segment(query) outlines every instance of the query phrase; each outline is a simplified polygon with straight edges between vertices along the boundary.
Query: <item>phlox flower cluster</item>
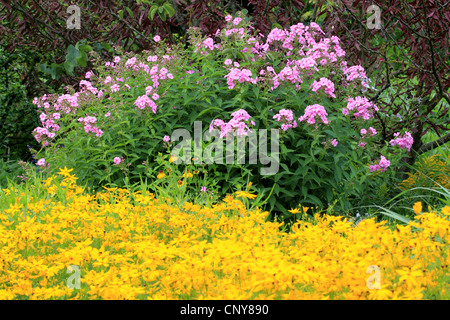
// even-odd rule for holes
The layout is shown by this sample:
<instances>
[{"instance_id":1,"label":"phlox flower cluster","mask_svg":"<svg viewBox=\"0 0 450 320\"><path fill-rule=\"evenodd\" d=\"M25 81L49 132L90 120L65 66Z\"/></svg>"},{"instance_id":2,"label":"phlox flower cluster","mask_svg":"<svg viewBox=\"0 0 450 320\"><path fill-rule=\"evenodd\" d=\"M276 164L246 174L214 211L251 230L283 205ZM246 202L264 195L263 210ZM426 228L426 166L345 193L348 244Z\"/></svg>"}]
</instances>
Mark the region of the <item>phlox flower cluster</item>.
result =
<instances>
[{"instance_id":1,"label":"phlox flower cluster","mask_svg":"<svg viewBox=\"0 0 450 320\"><path fill-rule=\"evenodd\" d=\"M139 61L135 57L128 59L125 64L125 68L131 69L137 72L142 69L146 74L149 74L153 82L152 86L156 89L160 86L159 80L172 79L174 78L172 73L170 73L166 67L164 67L165 63L173 59L174 58L168 55L164 55L161 60L161 64L155 64L150 67L149 65L143 62ZM147 62L157 62L159 57L155 55L151 55L147 57ZM108 76L105 83L108 83L112 78ZM126 87L129 88L129 84L125 84ZM125 80L121 79L122 82ZM119 81L120 79L115 79Z\"/></svg>"},{"instance_id":2,"label":"phlox flower cluster","mask_svg":"<svg viewBox=\"0 0 450 320\"><path fill-rule=\"evenodd\" d=\"M356 111L352 114L357 118L361 117L365 120L370 120L373 116L374 111L378 111L379 110L377 106L370 101L365 97L362 97L358 96L354 98L350 97L348 98L347 107L342 109L342 113L347 116L350 112L351 111Z\"/></svg>"},{"instance_id":3,"label":"phlox flower cluster","mask_svg":"<svg viewBox=\"0 0 450 320\"><path fill-rule=\"evenodd\" d=\"M280 28L275 28L271 30L267 37L266 43L270 43L269 44L275 41L283 41L287 36L288 38L289 33L288 31L279 29Z\"/></svg>"},{"instance_id":4,"label":"phlox flower cluster","mask_svg":"<svg viewBox=\"0 0 450 320\"><path fill-rule=\"evenodd\" d=\"M367 83L368 79L365 71L363 67L359 65L354 66L350 67L347 67L346 63L342 63L342 70L346 76L346 80L350 82L355 80L356 79L360 79L362 82L363 86L367 87L368 85Z\"/></svg>"},{"instance_id":5,"label":"phlox flower cluster","mask_svg":"<svg viewBox=\"0 0 450 320\"><path fill-rule=\"evenodd\" d=\"M264 45L258 43L254 44L256 49L262 49L262 52L267 52L272 47L277 50L276 43L282 43L282 49L287 50L286 56L293 56L295 52L300 57L296 59L288 60L284 69L272 79L274 84L271 88L272 91L277 88L281 81L289 81L295 84L297 89L302 88L297 84L302 83L301 76L309 76L319 71L318 66L336 62L346 54L339 46L339 38L333 37L330 39L326 38L322 38L317 42L312 35L323 33L318 25L312 24L307 27L300 23L291 27L289 32L288 30L273 29L269 35ZM332 97L334 97L334 84L329 79L328 81L324 78L312 85L313 91L318 91L323 85L325 88L325 92Z\"/></svg>"},{"instance_id":6,"label":"phlox flower cluster","mask_svg":"<svg viewBox=\"0 0 450 320\"><path fill-rule=\"evenodd\" d=\"M390 166L390 161L388 160L383 156L381 156L381 158L377 164L371 165L369 167L370 172L374 172L379 171L381 170L382 172L387 170L386 169Z\"/></svg>"},{"instance_id":7,"label":"phlox flower cluster","mask_svg":"<svg viewBox=\"0 0 450 320\"><path fill-rule=\"evenodd\" d=\"M120 86L117 84L115 84L110 87L111 91L111 92L115 93L113 92L118 92L120 90Z\"/></svg>"},{"instance_id":8,"label":"phlox flower cluster","mask_svg":"<svg viewBox=\"0 0 450 320\"><path fill-rule=\"evenodd\" d=\"M45 146L49 145L48 139L55 138L55 132L59 130L59 125L56 121L64 121L64 114L76 113L77 109L87 101L91 101L94 99L100 99L104 96L104 92L95 87L91 81L85 80L81 80L79 84L80 90L73 94L66 94L56 97L44 95L40 98L34 98L33 103L39 108L43 108L44 112L40 116L43 127L36 128L33 132L35 138ZM116 70L110 70L103 78L98 76L97 82L107 88L103 89L110 92L108 99L112 99L112 94L119 92L122 86L130 90L131 86L126 82L130 77L124 77L120 74L126 69L131 69L135 71L141 70L150 75L152 81L152 85L147 87L146 91L146 95L137 97L135 104L138 108L142 109L148 106L155 114L157 109L156 101L160 97L156 92L149 92L159 87L159 81L167 79L173 79L173 75L164 65L173 58L168 55L164 55L161 60L161 64L149 65L140 61L135 57L131 57L123 61L119 56L114 57L114 62L110 62L104 65ZM102 137L103 131L90 122L89 117L81 121L84 125L84 131L87 133L95 133L97 137ZM92 79L94 75L94 71L89 71L85 75L86 79ZM148 62L157 62L158 57L155 55L148 58ZM111 112L107 112L106 117L110 116Z\"/></svg>"},{"instance_id":9,"label":"phlox flower cluster","mask_svg":"<svg viewBox=\"0 0 450 320\"><path fill-rule=\"evenodd\" d=\"M377 133L376 129L372 127L369 127L367 130L363 128L363 129L360 130L360 133L363 138L368 134L370 134L372 136L376 135Z\"/></svg>"},{"instance_id":10,"label":"phlox flower cluster","mask_svg":"<svg viewBox=\"0 0 450 320\"><path fill-rule=\"evenodd\" d=\"M313 92L316 92L322 88L324 88L325 93L329 95L331 97L336 98L335 93L334 95L335 88L334 83L330 80L326 78L322 77L319 81L314 81L311 85L311 87L310 87Z\"/></svg>"},{"instance_id":11,"label":"phlox flower cluster","mask_svg":"<svg viewBox=\"0 0 450 320\"><path fill-rule=\"evenodd\" d=\"M216 49L220 49L220 44L214 44L214 39L210 37L207 38L200 43L195 44L195 48L194 52L198 52L196 51L201 50L203 51L200 51L200 54L204 55L208 54L208 50L211 51L212 51Z\"/></svg>"},{"instance_id":12,"label":"phlox flower cluster","mask_svg":"<svg viewBox=\"0 0 450 320\"><path fill-rule=\"evenodd\" d=\"M43 166L41 167L45 166L45 162L46 164L45 159L46 158L42 158L38 160L36 164L39 166Z\"/></svg>"},{"instance_id":13,"label":"phlox flower cluster","mask_svg":"<svg viewBox=\"0 0 450 320\"><path fill-rule=\"evenodd\" d=\"M338 143L337 139L333 139L332 141L331 139L331 143L335 148L338 144Z\"/></svg>"},{"instance_id":14,"label":"phlox flower cluster","mask_svg":"<svg viewBox=\"0 0 450 320\"><path fill-rule=\"evenodd\" d=\"M294 65L291 67L289 64L281 70L277 75L272 67L267 67L267 71L272 72L276 75L273 78L273 87L271 87L271 91L277 88L280 84L279 80L284 81L288 81L294 84L299 88L299 84L303 82L300 76L300 71L298 66Z\"/></svg>"},{"instance_id":15,"label":"phlox flower cluster","mask_svg":"<svg viewBox=\"0 0 450 320\"><path fill-rule=\"evenodd\" d=\"M220 119L214 119L211 123L209 129L209 133L215 129L220 129L220 138L226 137L230 132L234 133L238 136L246 136L251 131L248 125L254 126L255 122L249 119L252 117L243 109L234 112L230 115L233 117L228 123Z\"/></svg>"},{"instance_id":16,"label":"phlox flower cluster","mask_svg":"<svg viewBox=\"0 0 450 320\"><path fill-rule=\"evenodd\" d=\"M237 17L233 19L231 15L227 15L225 18L226 22L228 22L227 26L223 31L225 35L225 36L229 37L234 34L240 35L242 38L245 34L245 29L239 26L243 20L242 18L238 17ZM218 29L217 34L220 32Z\"/></svg>"},{"instance_id":17,"label":"phlox flower cluster","mask_svg":"<svg viewBox=\"0 0 450 320\"><path fill-rule=\"evenodd\" d=\"M149 57L148 55L147 61L150 62L156 62L158 60L158 56L156 55L150 55Z\"/></svg>"},{"instance_id":18,"label":"phlox flower cluster","mask_svg":"<svg viewBox=\"0 0 450 320\"><path fill-rule=\"evenodd\" d=\"M316 67L317 65L317 60L311 57L306 57L295 61L294 63L300 68L306 70L311 70L318 71L320 70Z\"/></svg>"},{"instance_id":19,"label":"phlox flower cluster","mask_svg":"<svg viewBox=\"0 0 450 320\"><path fill-rule=\"evenodd\" d=\"M308 27L299 22L299 24L291 26L289 30L281 30L276 28L271 31L268 36L264 48L265 51L269 50L268 45L272 45L281 44L281 49L287 50L286 56L290 56L297 52L299 56L304 56L306 57L298 61L298 66L305 69L315 68L318 60L322 66L323 65L338 61L338 58L345 56L345 52L339 45L339 40L337 37L327 38L322 38L317 42L314 37L320 34L324 34L319 25L311 23Z\"/></svg>"},{"instance_id":20,"label":"phlox flower cluster","mask_svg":"<svg viewBox=\"0 0 450 320\"><path fill-rule=\"evenodd\" d=\"M245 29L243 28L232 28L230 29L225 29L224 34L229 37L230 36L234 34L236 34L242 37L245 35Z\"/></svg>"},{"instance_id":21,"label":"phlox flower cluster","mask_svg":"<svg viewBox=\"0 0 450 320\"><path fill-rule=\"evenodd\" d=\"M326 150L330 145L334 147L337 147L338 143L337 139L328 139L327 143L325 140L321 143L325 146Z\"/></svg>"},{"instance_id":22,"label":"phlox flower cluster","mask_svg":"<svg viewBox=\"0 0 450 320\"><path fill-rule=\"evenodd\" d=\"M91 82L86 80L81 80L80 83L80 88L82 88L82 90L87 90L91 92L92 94L97 95L98 93L98 89L94 87L93 86Z\"/></svg>"},{"instance_id":23,"label":"phlox flower cluster","mask_svg":"<svg viewBox=\"0 0 450 320\"><path fill-rule=\"evenodd\" d=\"M286 56L292 56L293 60L287 60L285 65L280 73L272 72L265 77L258 78L257 81L266 81L274 83L269 89L274 90L280 85L282 81L288 81L296 85L297 90L301 88L299 84L302 83L301 76L301 72L305 72L309 75L320 70L316 66L337 62L341 58L345 56L345 52L339 45L339 38L334 36L330 38L321 38L316 40L318 35L325 34L315 22L307 26L300 23L296 25L291 26L289 30L274 29L270 32L265 41L261 41L261 34L256 37L252 37L247 40L249 46L241 50L243 52L251 52L255 57L250 57L253 62L255 58L265 59L266 54L271 50L276 51L283 50ZM327 94L334 97L334 84L329 81L321 80L312 87L317 91L323 85ZM225 35L228 36L234 32L238 32L244 35L245 30L240 30L224 29ZM354 73L360 70L349 69L350 78L354 77ZM267 73L264 69L256 72L263 76ZM234 86L229 83L229 88L233 90ZM232 19L227 22L231 23ZM297 54L298 58L294 58Z\"/></svg>"},{"instance_id":24,"label":"phlox flower cluster","mask_svg":"<svg viewBox=\"0 0 450 320\"><path fill-rule=\"evenodd\" d=\"M61 109L63 111L67 114L71 112L75 109L79 107L78 98L80 96L80 92L76 92L76 93L72 95L68 94L65 94L58 97L57 102L54 106L54 109L57 111Z\"/></svg>"},{"instance_id":25,"label":"phlox flower cluster","mask_svg":"<svg viewBox=\"0 0 450 320\"><path fill-rule=\"evenodd\" d=\"M50 132L47 128L38 127L33 130L33 132L34 136L37 141L43 143L44 147L48 145L47 137L49 139L51 139L55 137L55 133L54 132Z\"/></svg>"},{"instance_id":26,"label":"phlox flower cluster","mask_svg":"<svg viewBox=\"0 0 450 320\"><path fill-rule=\"evenodd\" d=\"M326 117L328 115L324 107L318 104L313 104L315 105L310 105L306 107L304 115L297 119L301 122L305 120L310 124L314 124L316 121L316 117L320 117L320 118L324 124L328 124L329 123Z\"/></svg>"},{"instance_id":27,"label":"phlox flower cluster","mask_svg":"<svg viewBox=\"0 0 450 320\"><path fill-rule=\"evenodd\" d=\"M369 129L362 128L360 131L361 137L360 142L359 140L358 146L363 148L365 147L367 143L362 141L367 135L368 134L373 137L374 136L378 133L377 132L375 128L371 127L369 127Z\"/></svg>"},{"instance_id":28,"label":"phlox flower cluster","mask_svg":"<svg viewBox=\"0 0 450 320\"><path fill-rule=\"evenodd\" d=\"M147 106L148 106L152 109L153 113L156 113L157 107L156 103L149 97L147 95L143 95L143 96L138 97L134 104L140 109L142 110L143 109Z\"/></svg>"},{"instance_id":29,"label":"phlox flower cluster","mask_svg":"<svg viewBox=\"0 0 450 320\"><path fill-rule=\"evenodd\" d=\"M44 108L44 112L41 113L39 117L43 126L44 127L38 127L33 130L33 134L36 140L46 146L50 145L49 144L48 140L55 138L56 132L60 130L60 125L54 121L60 119L62 113L58 112L52 112L60 109L60 106L56 103L52 105L47 102L43 102ZM46 101L46 97L40 102L36 97L32 102L39 107L41 107L40 103L42 103L42 101ZM65 95L72 98L72 105L79 106L76 102L76 97L74 98L69 95ZM62 105L64 105L62 102L63 99L59 99ZM67 110L65 106L61 109Z\"/></svg>"},{"instance_id":30,"label":"phlox flower cluster","mask_svg":"<svg viewBox=\"0 0 450 320\"><path fill-rule=\"evenodd\" d=\"M229 89L235 88L237 79L241 83L246 81L255 84L259 82L267 82L269 90L275 90L283 82L293 83L297 89L301 90L302 77L308 77L319 71L318 67L332 63L336 63L335 69L343 72L348 82L357 79L366 79L365 71L361 66L347 67L346 62L342 60L346 53L340 46L339 37L323 38L324 33L317 23L311 23L308 27L301 23L292 26L287 31L276 28L272 29L264 41L261 34L249 37L246 41L248 45L241 49L241 52L250 52L249 60L254 61L258 59L265 60L268 51L277 51L293 59L287 59L285 64L278 73L270 66L261 70L231 69L230 73L226 76ZM231 19L229 15L226 19L228 23L227 28L216 33L228 37L237 32L244 37L248 31L243 28L233 28L242 22L241 18ZM311 87L315 93L322 87L330 97L335 98L335 90L333 81L325 77L314 83ZM217 49L224 50L227 46L215 47L213 38L209 37L204 40L196 40L195 48L205 47L209 50ZM252 72L262 76L255 79L250 79ZM225 64L231 65L228 58Z\"/></svg>"},{"instance_id":31,"label":"phlox flower cluster","mask_svg":"<svg viewBox=\"0 0 450 320\"><path fill-rule=\"evenodd\" d=\"M42 141L42 136L47 136L50 138L54 138L55 134L54 132L51 132L47 129L51 129L55 131L55 132L59 131L60 127L59 125L55 123L55 119L56 120L60 118L60 113L56 113L50 114L51 118L47 118L47 114L45 113L41 113L40 116L41 123L42 123L44 127L43 128L39 127L33 131L37 133L35 137L38 141Z\"/></svg>"},{"instance_id":32,"label":"phlox flower cluster","mask_svg":"<svg viewBox=\"0 0 450 320\"><path fill-rule=\"evenodd\" d=\"M77 122L84 123L84 131L87 133L91 133L89 132L95 133L97 137L101 137L103 133L103 131L92 124L95 124L97 121L96 117L88 116L84 117L86 118L82 118L82 117L77 120L79 121Z\"/></svg>"},{"instance_id":33,"label":"phlox flower cluster","mask_svg":"<svg viewBox=\"0 0 450 320\"><path fill-rule=\"evenodd\" d=\"M276 121L281 122L281 129L285 131L286 131L290 128L297 128L297 123L295 119L294 121L293 111L291 110L285 109L281 109L278 114L274 115L273 117Z\"/></svg>"},{"instance_id":34,"label":"phlox flower cluster","mask_svg":"<svg viewBox=\"0 0 450 320\"><path fill-rule=\"evenodd\" d=\"M89 79L94 75L93 71L89 71L85 74L85 78L87 79Z\"/></svg>"},{"instance_id":35,"label":"phlox flower cluster","mask_svg":"<svg viewBox=\"0 0 450 320\"><path fill-rule=\"evenodd\" d=\"M123 162L124 159L119 157L114 157L113 161L115 165L119 165L122 161Z\"/></svg>"},{"instance_id":36,"label":"phlox flower cluster","mask_svg":"<svg viewBox=\"0 0 450 320\"><path fill-rule=\"evenodd\" d=\"M235 87L235 83L236 79L239 83L242 83L246 81L251 83L254 84L257 82L257 79L253 79L252 76L252 71L248 69L242 68L243 69L235 68L231 68L230 71L225 77L227 80L228 87L229 89L233 89Z\"/></svg>"},{"instance_id":37,"label":"phlox flower cluster","mask_svg":"<svg viewBox=\"0 0 450 320\"><path fill-rule=\"evenodd\" d=\"M405 132L405 134L403 136L399 137L400 133L398 132L393 135L397 138L391 140L390 143L393 146L397 145L402 149L406 149L409 153L414 141L414 140L410 132Z\"/></svg>"}]
</instances>

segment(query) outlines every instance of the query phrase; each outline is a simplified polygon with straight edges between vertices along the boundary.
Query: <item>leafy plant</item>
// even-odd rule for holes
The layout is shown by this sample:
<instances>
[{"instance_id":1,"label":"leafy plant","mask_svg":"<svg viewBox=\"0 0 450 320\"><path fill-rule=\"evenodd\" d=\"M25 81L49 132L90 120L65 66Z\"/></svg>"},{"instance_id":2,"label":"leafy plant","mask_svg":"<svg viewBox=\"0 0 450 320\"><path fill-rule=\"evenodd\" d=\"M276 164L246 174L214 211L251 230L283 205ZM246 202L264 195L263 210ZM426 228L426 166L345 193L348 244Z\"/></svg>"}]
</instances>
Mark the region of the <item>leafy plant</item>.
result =
<instances>
[{"instance_id":1,"label":"leafy plant","mask_svg":"<svg viewBox=\"0 0 450 320\"><path fill-rule=\"evenodd\" d=\"M304 52L323 62L314 69L301 63L312 63L276 39L283 31L275 29L269 35L262 51L263 40L250 33L249 22L244 13L236 17L227 16L228 26L213 38L202 36L197 27L189 30L190 47L186 51L180 45L167 48L165 41L154 51L141 54L122 54L109 62L100 65L80 82L81 91L59 96L43 97L34 101L43 112L41 116L44 126L35 130L36 139L43 143L45 150L37 157L45 159L49 169L64 166L77 168L80 179L92 186L116 186L138 183L144 177L155 178L158 155L164 151L163 136L172 137L177 129L189 134L196 130L194 137L182 142L194 153L182 152L185 161L180 170L194 157L205 159L206 152L216 145L205 137L217 120L224 124L232 117L247 117L248 132L242 136L245 147L239 147L241 154L249 155L251 151L249 132L267 129L266 141L271 150L265 155L259 134L259 162L237 161L234 154L230 162L215 161L206 163L204 167L220 196L240 190L250 182L275 216L281 219L292 216L287 210L295 203L324 210L333 204L336 213L345 214L354 206L373 201L380 181L390 181L393 172L384 172L391 162L380 155L388 153L389 145L375 146L377 130L371 126L374 106L362 97L360 91L367 79L361 66L347 67L337 38L323 40L320 27L316 24L306 27L300 24L291 29L302 45ZM389 155L393 168L401 156L401 152ZM288 59L289 52L299 65L293 72ZM270 159L275 171L268 175L263 173ZM329 48L324 52L317 43L328 43ZM273 143L279 143L279 150L272 148ZM172 140L174 148L182 146ZM224 137L234 132L225 132Z\"/></svg>"},{"instance_id":2,"label":"leafy plant","mask_svg":"<svg viewBox=\"0 0 450 320\"><path fill-rule=\"evenodd\" d=\"M66 58L64 62L59 64L53 62L50 67L46 63L40 64L40 71L47 73L51 75L52 79L59 79L64 72L69 75L74 76L74 70L77 66L84 68L88 65L88 58L87 53L93 50L93 49L90 45L86 44L86 38L81 41L77 42L75 46L71 45L68 46L67 53L65 57ZM113 49L109 47L109 52ZM106 48L105 44L102 48Z\"/></svg>"}]
</instances>

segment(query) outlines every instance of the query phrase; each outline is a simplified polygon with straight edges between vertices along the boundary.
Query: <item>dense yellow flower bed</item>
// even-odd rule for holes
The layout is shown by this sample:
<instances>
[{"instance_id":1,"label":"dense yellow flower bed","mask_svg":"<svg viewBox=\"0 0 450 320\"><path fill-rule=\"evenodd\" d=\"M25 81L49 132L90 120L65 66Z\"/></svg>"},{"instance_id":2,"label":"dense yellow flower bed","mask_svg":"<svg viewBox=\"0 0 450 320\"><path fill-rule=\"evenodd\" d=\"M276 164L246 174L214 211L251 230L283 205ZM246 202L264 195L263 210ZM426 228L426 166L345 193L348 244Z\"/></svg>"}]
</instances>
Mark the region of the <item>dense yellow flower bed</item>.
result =
<instances>
[{"instance_id":1,"label":"dense yellow flower bed","mask_svg":"<svg viewBox=\"0 0 450 320\"><path fill-rule=\"evenodd\" d=\"M3 195L12 201L10 208L0 211L0 299L28 298L37 299L283 299L449 299L448 291L450 206L438 212L418 213L414 222L392 231L385 223L376 223L373 219L361 221L356 227L340 217L324 216L295 224L291 233L280 232L279 224L264 221L268 212L248 211L242 202L230 196L212 208L203 208L187 202L181 208L162 202L151 195L132 194L123 189L109 189L95 195L87 195L74 183L75 177L62 170L65 201L61 201L59 177L46 181L46 197L34 199L12 188L3 191ZM71 279L70 265L79 267L81 288L70 288ZM377 268L369 266L379 266L379 272L369 273Z\"/></svg>"}]
</instances>

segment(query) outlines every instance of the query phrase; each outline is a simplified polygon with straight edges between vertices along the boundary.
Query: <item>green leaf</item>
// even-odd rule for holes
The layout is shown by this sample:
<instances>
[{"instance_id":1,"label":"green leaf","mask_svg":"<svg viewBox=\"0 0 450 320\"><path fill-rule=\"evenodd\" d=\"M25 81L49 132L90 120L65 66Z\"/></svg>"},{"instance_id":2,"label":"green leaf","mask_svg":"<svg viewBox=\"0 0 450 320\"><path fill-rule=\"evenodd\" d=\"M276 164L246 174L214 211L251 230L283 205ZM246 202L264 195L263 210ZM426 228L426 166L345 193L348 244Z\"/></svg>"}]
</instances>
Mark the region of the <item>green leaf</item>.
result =
<instances>
[{"instance_id":1,"label":"green leaf","mask_svg":"<svg viewBox=\"0 0 450 320\"><path fill-rule=\"evenodd\" d=\"M79 41L76 45L76 47L79 51L84 52L89 52L93 50L93 48L89 45L80 43Z\"/></svg>"},{"instance_id":2,"label":"green leaf","mask_svg":"<svg viewBox=\"0 0 450 320\"><path fill-rule=\"evenodd\" d=\"M394 212L386 208L385 208L378 206L374 206L380 208L382 214L390 217L403 222L406 224L408 224L410 221L410 219Z\"/></svg>"},{"instance_id":3,"label":"green leaf","mask_svg":"<svg viewBox=\"0 0 450 320\"><path fill-rule=\"evenodd\" d=\"M333 194L333 193L331 188L327 188L326 191L326 197L328 202L330 203L332 202Z\"/></svg>"},{"instance_id":4,"label":"green leaf","mask_svg":"<svg viewBox=\"0 0 450 320\"><path fill-rule=\"evenodd\" d=\"M280 164L285 171L285 173L289 174L293 174L292 173L289 169L287 165L283 163L280 163Z\"/></svg>"},{"instance_id":5,"label":"green leaf","mask_svg":"<svg viewBox=\"0 0 450 320\"><path fill-rule=\"evenodd\" d=\"M126 10L131 17L132 18L134 18L134 14L132 10L128 7L125 7Z\"/></svg>"},{"instance_id":6,"label":"green leaf","mask_svg":"<svg viewBox=\"0 0 450 320\"><path fill-rule=\"evenodd\" d=\"M75 46L71 45L69 45L66 56L66 61L64 62L64 66L68 74L73 75L73 70L78 64L77 59L81 57L81 53L80 52Z\"/></svg>"},{"instance_id":7,"label":"green leaf","mask_svg":"<svg viewBox=\"0 0 450 320\"><path fill-rule=\"evenodd\" d=\"M80 57L76 60L79 65L84 68L85 67L87 66L88 57L86 53L83 51L81 52L80 53Z\"/></svg>"},{"instance_id":8,"label":"green leaf","mask_svg":"<svg viewBox=\"0 0 450 320\"><path fill-rule=\"evenodd\" d=\"M166 2L167 3L163 3L165 4L163 5L166 11L169 16L170 17L171 17L175 14L175 10L174 9L170 3Z\"/></svg>"},{"instance_id":9,"label":"green leaf","mask_svg":"<svg viewBox=\"0 0 450 320\"><path fill-rule=\"evenodd\" d=\"M208 112L212 111L213 110L222 111L222 109L217 107L210 107L206 109L201 111L198 115L197 118Z\"/></svg>"},{"instance_id":10,"label":"green leaf","mask_svg":"<svg viewBox=\"0 0 450 320\"><path fill-rule=\"evenodd\" d=\"M69 45L66 56L66 61L68 61L72 62L76 60L80 55L80 51L74 46L73 45Z\"/></svg>"},{"instance_id":11,"label":"green leaf","mask_svg":"<svg viewBox=\"0 0 450 320\"><path fill-rule=\"evenodd\" d=\"M50 74L51 72L51 68L47 66L48 65L44 63L39 65L39 69L41 72L48 73Z\"/></svg>"},{"instance_id":12,"label":"green leaf","mask_svg":"<svg viewBox=\"0 0 450 320\"><path fill-rule=\"evenodd\" d=\"M166 21L166 11L164 10L163 11L159 13L159 15L162 21ZM164 9L165 8L163 7L159 7L162 8ZM159 9L158 10L159 12Z\"/></svg>"},{"instance_id":13,"label":"green leaf","mask_svg":"<svg viewBox=\"0 0 450 320\"><path fill-rule=\"evenodd\" d=\"M323 207L323 204L321 200L315 196L311 194L307 194L306 199L312 200L310 201L314 204L315 204L320 207Z\"/></svg>"},{"instance_id":14,"label":"green leaf","mask_svg":"<svg viewBox=\"0 0 450 320\"><path fill-rule=\"evenodd\" d=\"M284 29L281 25L277 23L273 23L272 25L272 29L277 28L283 30Z\"/></svg>"},{"instance_id":15,"label":"green leaf","mask_svg":"<svg viewBox=\"0 0 450 320\"><path fill-rule=\"evenodd\" d=\"M253 87L253 91L257 99L259 98L259 94L260 90L258 87Z\"/></svg>"},{"instance_id":16,"label":"green leaf","mask_svg":"<svg viewBox=\"0 0 450 320\"><path fill-rule=\"evenodd\" d=\"M109 52L113 51L113 50L112 46L108 43L103 43L101 44L103 48L104 49Z\"/></svg>"}]
</instances>

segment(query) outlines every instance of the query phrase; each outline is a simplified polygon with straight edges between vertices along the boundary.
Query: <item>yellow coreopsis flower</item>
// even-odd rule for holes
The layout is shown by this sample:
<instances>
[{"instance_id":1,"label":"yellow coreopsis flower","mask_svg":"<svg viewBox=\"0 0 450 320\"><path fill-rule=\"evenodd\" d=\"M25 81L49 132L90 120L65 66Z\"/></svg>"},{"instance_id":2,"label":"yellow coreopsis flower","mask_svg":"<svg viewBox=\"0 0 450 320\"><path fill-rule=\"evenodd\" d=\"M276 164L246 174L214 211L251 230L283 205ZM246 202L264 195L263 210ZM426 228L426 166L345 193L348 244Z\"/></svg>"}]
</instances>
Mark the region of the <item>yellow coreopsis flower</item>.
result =
<instances>
[{"instance_id":1,"label":"yellow coreopsis flower","mask_svg":"<svg viewBox=\"0 0 450 320\"><path fill-rule=\"evenodd\" d=\"M75 192L77 194L81 194L84 190L82 187L78 186L77 185Z\"/></svg>"},{"instance_id":2,"label":"yellow coreopsis flower","mask_svg":"<svg viewBox=\"0 0 450 320\"><path fill-rule=\"evenodd\" d=\"M413 207L414 212L417 214L420 214L418 213L422 212L423 206L422 208L422 203L420 202L416 202Z\"/></svg>"},{"instance_id":3,"label":"yellow coreopsis flower","mask_svg":"<svg viewBox=\"0 0 450 320\"><path fill-rule=\"evenodd\" d=\"M189 178L193 177L193 174L189 172L191 171L187 170L188 171L181 176L184 177Z\"/></svg>"},{"instance_id":4,"label":"yellow coreopsis flower","mask_svg":"<svg viewBox=\"0 0 450 320\"><path fill-rule=\"evenodd\" d=\"M63 176L66 177L70 175L69 173L74 170L72 169L67 169L66 166L62 169L63 168L58 169L60 170L58 173L58 174Z\"/></svg>"},{"instance_id":5,"label":"yellow coreopsis flower","mask_svg":"<svg viewBox=\"0 0 450 320\"><path fill-rule=\"evenodd\" d=\"M450 206L446 206L440 210L442 211L441 212L445 215L450 215Z\"/></svg>"},{"instance_id":6,"label":"yellow coreopsis flower","mask_svg":"<svg viewBox=\"0 0 450 320\"><path fill-rule=\"evenodd\" d=\"M223 201L227 203L232 201L234 200L234 196L232 195L228 195L224 197Z\"/></svg>"},{"instance_id":7,"label":"yellow coreopsis flower","mask_svg":"<svg viewBox=\"0 0 450 320\"><path fill-rule=\"evenodd\" d=\"M236 191L237 197L244 197L249 199L253 199L257 197L257 195L249 193L250 192L240 191Z\"/></svg>"},{"instance_id":8,"label":"yellow coreopsis flower","mask_svg":"<svg viewBox=\"0 0 450 320\"><path fill-rule=\"evenodd\" d=\"M306 213L309 209L311 207L302 207L303 213Z\"/></svg>"},{"instance_id":9,"label":"yellow coreopsis flower","mask_svg":"<svg viewBox=\"0 0 450 320\"><path fill-rule=\"evenodd\" d=\"M300 210L298 208L294 209L290 208L292 209L287 211L291 212L289 213L295 214L300 212Z\"/></svg>"},{"instance_id":10,"label":"yellow coreopsis flower","mask_svg":"<svg viewBox=\"0 0 450 320\"><path fill-rule=\"evenodd\" d=\"M44 181L44 187L46 187L50 186L54 177L50 177L45 180Z\"/></svg>"},{"instance_id":11,"label":"yellow coreopsis flower","mask_svg":"<svg viewBox=\"0 0 450 320\"><path fill-rule=\"evenodd\" d=\"M52 194L55 193L56 189L56 186L53 185L47 188L48 193Z\"/></svg>"},{"instance_id":12,"label":"yellow coreopsis flower","mask_svg":"<svg viewBox=\"0 0 450 320\"><path fill-rule=\"evenodd\" d=\"M10 208L5 210L4 212L13 215L21 211L20 209L24 208L23 207L23 205L18 203L13 203L15 204L10 204Z\"/></svg>"},{"instance_id":13,"label":"yellow coreopsis flower","mask_svg":"<svg viewBox=\"0 0 450 320\"><path fill-rule=\"evenodd\" d=\"M158 179L161 179L165 177L165 175L163 171L159 171L159 174L157 176Z\"/></svg>"},{"instance_id":14,"label":"yellow coreopsis flower","mask_svg":"<svg viewBox=\"0 0 450 320\"><path fill-rule=\"evenodd\" d=\"M78 178L74 175L67 174L64 179L64 183L65 182L75 183Z\"/></svg>"},{"instance_id":15,"label":"yellow coreopsis flower","mask_svg":"<svg viewBox=\"0 0 450 320\"><path fill-rule=\"evenodd\" d=\"M177 157L171 155L169 161L170 162L172 163L173 162L177 160Z\"/></svg>"}]
</instances>

